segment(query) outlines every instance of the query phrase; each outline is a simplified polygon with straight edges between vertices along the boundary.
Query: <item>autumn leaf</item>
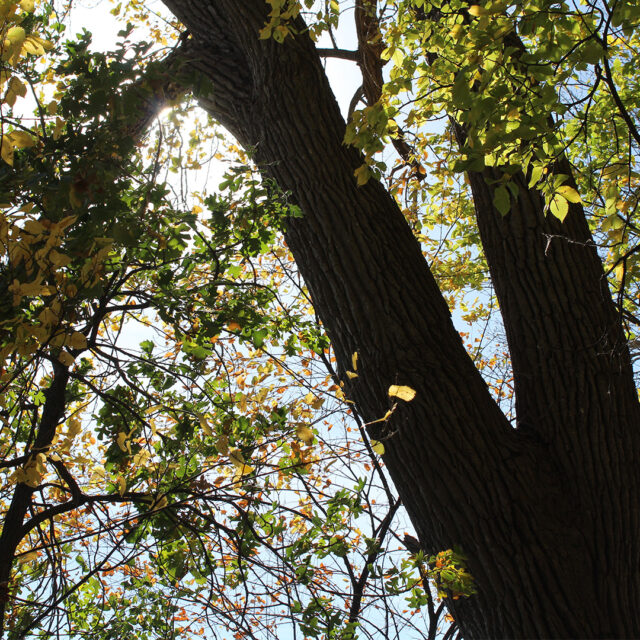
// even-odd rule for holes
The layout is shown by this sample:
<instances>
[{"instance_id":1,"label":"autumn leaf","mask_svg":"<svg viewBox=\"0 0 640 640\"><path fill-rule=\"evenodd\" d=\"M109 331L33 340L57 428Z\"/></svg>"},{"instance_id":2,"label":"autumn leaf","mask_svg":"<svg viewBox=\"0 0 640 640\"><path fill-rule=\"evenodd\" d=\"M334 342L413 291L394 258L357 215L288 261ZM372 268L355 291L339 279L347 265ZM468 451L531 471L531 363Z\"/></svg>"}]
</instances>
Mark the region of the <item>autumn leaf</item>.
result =
<instances>
[{"instance_id":1,"label":"autumn leaf","mask_svg":"<svg viewBox=\"0 0 640 640\"><path fill-rule=\"evenodd\" d=\"M381 456L385 453L385 448L383 443L379 441L372 439L371 438L370 442L372 450L377 454Z\"/></svg>"},{"instance_id":2,"label":"autumn leaf","mask_svg":"<svg viewBox=\"0 0 640 640\"><path fill-rule=\"evenodd\" d=\"M85 335L79 332L75 331L68 337L67 342L68 346L78 350L87 348L87 339Z\"/></svg>"},{"instance_id":3,"label":"autumn leaf","mask_svg":"<svg viewBox=\"0 0 640 640\"><path fill-rule=\"evenodd\" d=\"M58 355L58 361L64 365L68 367L72 366L75 361L74 357L66 351L61 351Z\"/></svg>"},{"instance_id":4,"label":"autumn leaf","mask_svg":"<svg viewBox=\"0 0 640 640\"><path fill-rule=\"evenodd\" d=\"M566 185L561 185L556 191L568 201L572 203L582 203L582 200L579 194L573 187Z\"/></svg>"},{"instance_id":5,"label":"autumn leaf","mask_svg":"<svg viewBox=\"0 0 640 640\"><path fill-rule=\"evenodd\" d=\"M315 435L312 429L305 425L296 425L296 437L302 441L307 445L312 444Z\"/></svg>"},{"instance_id":6,"label":"autumn leaf","mask_svg":"<svg viewBox=\"0 0 640 640\"><path fill-rule=\"evenodd\" d=\"M243 456L241 452L238 448L233 448L229 450L229 458L239 475L243 476L251 473L255 468L245 463Z\"/></svg>"},{"instance_id":7,"label":"autumn leaf","mask_svg":"<svg viewBox=\"0 0 640 640\"><path fill-rule=\"evenodd\" d=\"M388 391L388 395L392 397L396 397L400 399L408 402L414 399L416 394L415 390L410 387L406 386L398 385L391 385Z\"/></svg>"},{"instance_id":8,"label":"autumn leaf","mask_svg":"<svg viewBox=\"0 0 640 640\"><path fill-rule=\"evenodd\" d=\"M213 436L213 432L206 417L202 414L197 414L198 419L201 427L205 435L211 437Z\"/></svg>"}]
</instances>

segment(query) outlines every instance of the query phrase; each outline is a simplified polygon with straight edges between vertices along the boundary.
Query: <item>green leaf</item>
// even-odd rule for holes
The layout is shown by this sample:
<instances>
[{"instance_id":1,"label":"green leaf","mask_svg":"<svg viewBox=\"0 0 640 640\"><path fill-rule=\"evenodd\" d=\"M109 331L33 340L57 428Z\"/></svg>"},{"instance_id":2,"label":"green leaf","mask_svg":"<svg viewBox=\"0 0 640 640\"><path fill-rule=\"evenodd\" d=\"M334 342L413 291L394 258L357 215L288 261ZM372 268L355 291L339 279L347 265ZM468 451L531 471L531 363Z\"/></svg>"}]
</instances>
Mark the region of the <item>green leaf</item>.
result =
<instances>
[{"instance_id":1,"label":"green leaf","mask_svg":"<svg viewBox=\"0 0 640 640\"><path fill-rule=\"evenodd\" d=\"M508 190L503 184L495 190L493 198L493 203L496 208L503 216L509 213L510 209L510 202L511 198Z\"/></svg>"},{"instance_id":2,"label":"green leaf","mask_svg":"<svg viewBox=\"0 0 640 640\"><path fill-rule=\"evenodd\" d=\"M537 165L532 168L531 173L531 177L528 184L529 188L530 188L537 184L540 180L544 172L544 166L540 165Z\"/></svg>"}]
</instances>

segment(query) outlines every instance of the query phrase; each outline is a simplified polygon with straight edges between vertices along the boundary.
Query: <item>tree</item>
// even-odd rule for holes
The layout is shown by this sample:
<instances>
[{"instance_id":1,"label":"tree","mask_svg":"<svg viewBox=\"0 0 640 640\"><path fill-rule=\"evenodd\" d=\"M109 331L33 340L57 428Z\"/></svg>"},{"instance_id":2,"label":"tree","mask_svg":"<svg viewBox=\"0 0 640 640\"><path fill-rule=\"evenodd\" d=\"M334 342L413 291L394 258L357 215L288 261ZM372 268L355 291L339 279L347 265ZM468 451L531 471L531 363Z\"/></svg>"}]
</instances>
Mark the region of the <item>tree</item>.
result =
<instances>
[{"instance_id":1,"label":"tree","mask_svg":"<svg viewBox=\"0 0 640 640\"><path fill-rule=\"evenodd\" d=\"M464 553L477 593L448 603L464 637L633 637L640 636L638 558L638 402L627 340L633 339L636 182L636 108L632 75L637 5L588 5L583 9L545 5L400 2L386 5L399 12L383 23L374 2L356 1L359 50L323 52L358 60L363 72L363 94L368 103L346 129L298 3L167 0L166 5L189 30L179 53L179 83L194 90L200 103L229 131L303 214L287 216L283 232L336 354L338 380L374 440L384 445L384 460L427 555L458 547ZM404 189L417 194L423 185L425 134L419 127L430 115L443 113L450 119L449 140L470 185L479 236L504 321L515 393L516 427L508 420L466 351L416 237L394 198L375 177L381 136L390 135L407 168ZM402 125L393 97L410 88L416 95ZM383 58L394 60L389 84L381 89ZM617 137L616 149L594 143ZM593 237L609 239L599 252ZM329 27L338 3L329 3ZM344 144L345 135L363 151ZM235 459L242 477L246 462ZM388 47L378 45L383 30Z\"/></svg>"},{"instance_id":2,"label":"tree","mask_svg":"<svg viewBox=\"0 0 640 640\"><path fill-rule=\"evenodd\" d=\"M514 187L505 216L498 211L497 186L506 183L501 165L468 170L479 228L505 324L514 375L518 428L513 429L492 399L453 327L447 306L396 203L375 180L358 187L352 176L363 162L357 151L342 144L346 130L311 40L299 20L293 19L293 34L281 43L254 38L268 17L263 2L197 4L175 0L166 4L191 32L193 67L212 81L213 91L201 101L295 199L305 215L290 222L285 235L336 351L339 376L344 376L354 352L360 357L359 377L344 384L365 422L373 422L388 411L387 389L393 384L407 384L417 391L415 401L401 406L387 422L370 427L372 436L386 443L384 459L427 552L461 545L478 588L478 595L454 608L464 635L471 637L586 637L637 636L640 632L637 608L638 403L628 349L580 203L561 199L565 220L546 214L544 199L530 184L530 170L507 165L509 184ZM573 190L572 171L561 154L549 170ZM500 41L514 68L523 51L508 41L509 29ZM469 125L454 123L463 152L470 146ZM596 32L585 40L600 45L599 55L606 61L606 48ZM464 3L449 9L474 23ZM604 8L606 25L616 24L614 9ZM424 3L412 3L428 14Z\"/></svg>"},{"instance_id":3,"label":"tree","mask_svg":"<svg viewBox=\"0 0 640 640\"><path fill-rule=\"evenodd\" d=\"M151 125L165 103L180 101L181 47L159 61L125 28L113 53L91 52L89 33L64 41L54 14L15 4L7 7L6 33L17 34L5 71L1 180L5 202L1 224L2 424L0 569L2 628L9 638L42 637L194 637L223 628L235 637L273 637L293 621L305 635L384 634L388 628L434 638L444 612L421 583L428 576L423 555L414 549L412 558L384 546L397 534L399 503L369 443L349 435L361 431L334 380L331 351L279 236L285 219L300 213L271 183L261 184L254 170L238 163L224 178L225 186L214 195L170 193L177 185L160 177L174 171L184 184L206 154L200 145L216 135L196 121L183 145L179 124L189 105L176 106L167 123ZM439 556L437 574L455 597L468 576L448 555ZM35 90L36 121L18 108L29 84ZM412 611L425 606L428 621L402 613L408 599ZM363 614L375 606L382 613L368 622ZM146 143L141 139L149 125L153 128Z\"/></svg>"}]
</instances>

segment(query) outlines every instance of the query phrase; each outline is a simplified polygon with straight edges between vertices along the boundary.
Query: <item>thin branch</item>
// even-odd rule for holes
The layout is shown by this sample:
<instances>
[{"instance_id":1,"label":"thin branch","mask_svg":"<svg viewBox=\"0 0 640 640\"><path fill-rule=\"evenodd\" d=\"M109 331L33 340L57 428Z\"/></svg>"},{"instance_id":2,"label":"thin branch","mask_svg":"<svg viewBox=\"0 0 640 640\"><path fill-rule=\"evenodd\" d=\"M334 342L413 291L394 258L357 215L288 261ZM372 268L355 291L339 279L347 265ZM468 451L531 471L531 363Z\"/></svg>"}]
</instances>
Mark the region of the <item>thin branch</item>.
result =
<instances>
[{"instance_id":1,"label":"thin branch","mask_svg":"<svg viewBox=\"0 0 640 640\"><path fill-rule=\"evenodd\" d=\"M316 50L319 55L324 58L336 58L356 62L358 61L358 51L354 51L350 50L335 48L317 48Z\"/></svg>"}]
</instances>

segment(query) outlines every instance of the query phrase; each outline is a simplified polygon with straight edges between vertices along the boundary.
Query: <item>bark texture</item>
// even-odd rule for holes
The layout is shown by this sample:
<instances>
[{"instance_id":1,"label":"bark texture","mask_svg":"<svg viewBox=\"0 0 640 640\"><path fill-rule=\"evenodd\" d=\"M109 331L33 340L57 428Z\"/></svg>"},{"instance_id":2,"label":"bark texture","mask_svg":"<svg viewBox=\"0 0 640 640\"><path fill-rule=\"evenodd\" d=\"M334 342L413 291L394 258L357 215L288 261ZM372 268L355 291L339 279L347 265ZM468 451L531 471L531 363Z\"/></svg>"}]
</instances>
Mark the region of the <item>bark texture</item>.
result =
<instances>
[{"instance_id":1,"label":"bark texture","mask_svg":"<svg viewBox=\"0 0 640 640\"><path fill-rule=\"evenodd\" d=\"M389 422L372 428L372 436L384 441L386 464L427 552L462 546L480 593L454 607L465 638L565 637L640 637L638 522L638 405L628 358L609 293L581 211L575 207L566 226L543 217L540 199L525 186L510 215L501 219L493 208L486 174L471 176L482 238L503 309L516 376L520 429L513 429L498 408L465 351L418 244L394 201L377 181L358 188L352 172L362 163L358 153L342 144L345 126L312 42L303 34L279 44L256 37L268 14L264 0L164 0L190 31L190 69L205 77L214 90L201 98L204 106L248 149L284 190L290 191L306 215L291 222L286 238L334 346L341 374L349 367L352 352L359 352L359 377L346 386L366 422L382 417L391 405L386 391L391 384L408 384L418 392L415 401L400 405Z\"/></svg>"}]
</instances>

